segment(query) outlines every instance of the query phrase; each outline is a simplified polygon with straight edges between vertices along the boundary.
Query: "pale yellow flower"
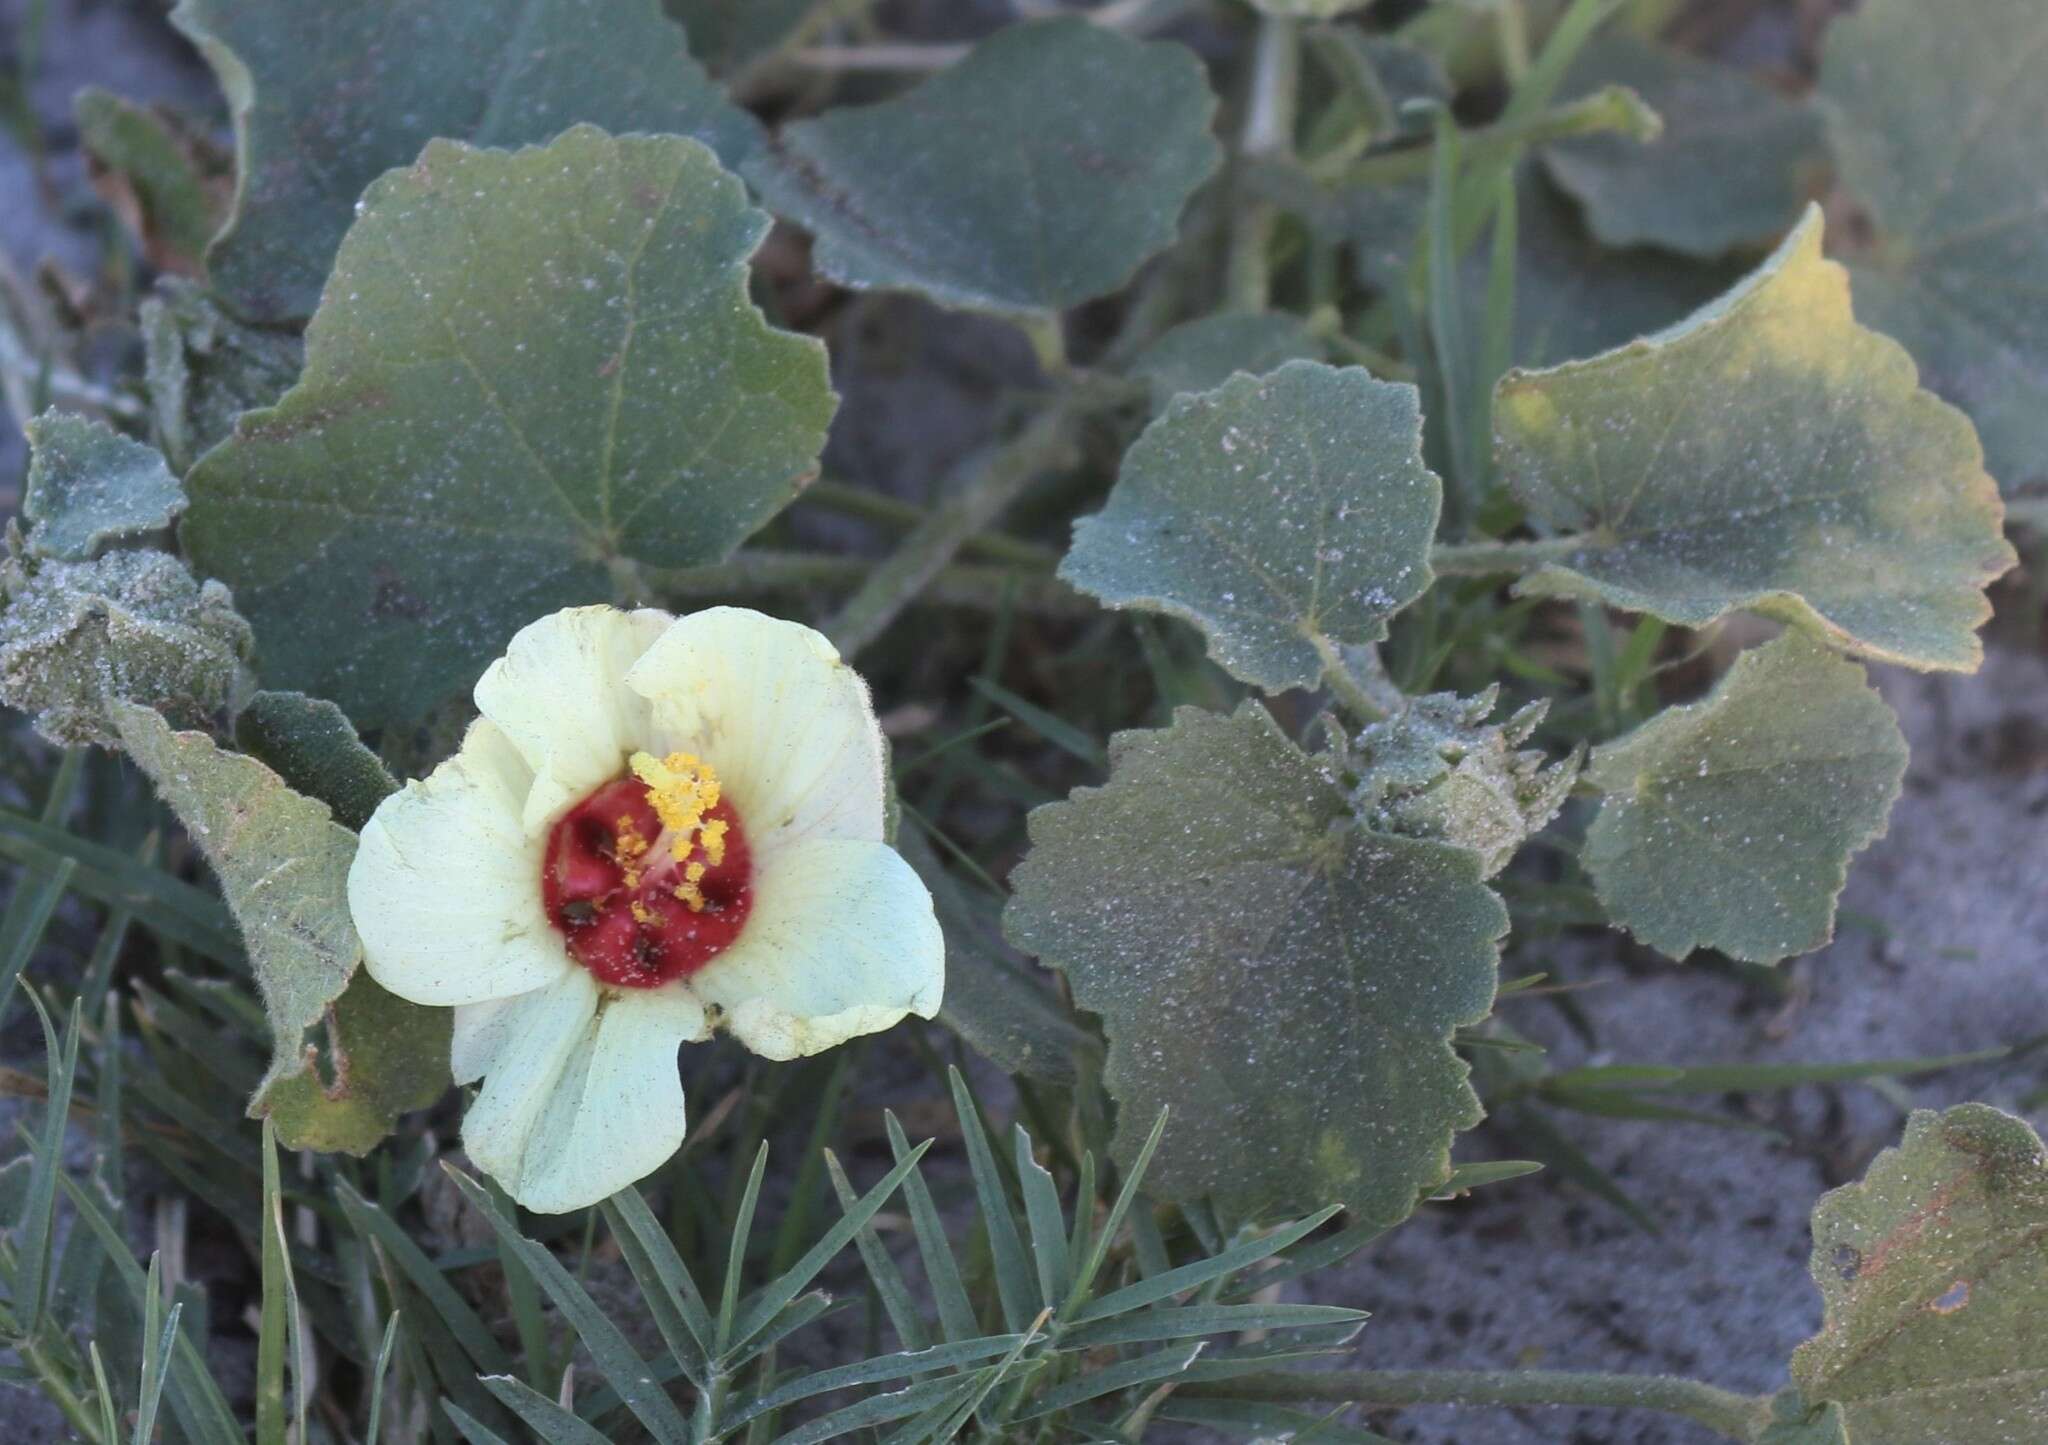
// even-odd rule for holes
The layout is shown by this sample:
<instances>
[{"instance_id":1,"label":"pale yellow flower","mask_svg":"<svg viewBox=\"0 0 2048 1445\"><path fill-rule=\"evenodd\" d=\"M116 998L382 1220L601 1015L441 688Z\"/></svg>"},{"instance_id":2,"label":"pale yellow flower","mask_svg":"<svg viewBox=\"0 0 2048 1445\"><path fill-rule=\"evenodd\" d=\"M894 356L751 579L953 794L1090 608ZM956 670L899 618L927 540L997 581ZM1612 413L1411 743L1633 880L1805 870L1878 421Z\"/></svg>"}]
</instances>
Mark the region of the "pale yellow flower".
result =
<instances>
[{"instance_id":1,"label":"pale yellow flower","mask_svg":"<svg viewBox=\"0 0 2048 1445\"><path fill-rule=\"evenodd\" d=\"M348 892L371 974L389 991L418 1003L454 1007L452 1066L457 1082L484 1081L463 1125L469 1156L529 1209L556 1213L596 1202L663 1164L685 1136L677 1047L723 1028L760 1055L789 1060L938 1010L943 984L943 944L927 889L884 839L884 746L864 683L816 631L744 609L719 608L681 617L592 606L555 613L524 628L475 688L480 717L453 758L384 802L364 829Z\"/></svg>"}]
</instances>

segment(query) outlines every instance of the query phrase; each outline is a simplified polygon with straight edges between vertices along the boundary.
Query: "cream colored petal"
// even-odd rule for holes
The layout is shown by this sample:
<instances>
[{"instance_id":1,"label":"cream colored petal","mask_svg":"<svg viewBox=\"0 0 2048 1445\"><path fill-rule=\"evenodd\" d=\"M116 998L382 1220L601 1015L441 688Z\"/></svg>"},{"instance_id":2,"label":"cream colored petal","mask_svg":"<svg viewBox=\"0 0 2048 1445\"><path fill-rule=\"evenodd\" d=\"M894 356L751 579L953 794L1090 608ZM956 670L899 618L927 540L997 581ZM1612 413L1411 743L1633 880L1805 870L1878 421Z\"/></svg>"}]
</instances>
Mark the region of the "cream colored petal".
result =
<instances>
[{"instance_id":1,"label":"cream colored petal","mask_svg":"<svg viewBox=\"0 0 2048 1445\"><path fill-rule=\"evenodd\" d=\"M463 1066L483 1073L484 1085L463 1121L463 1145L473 1161L516 1198L520 1196L521 1172L535 1127L578 1055L586 1051L595 1034L599 989L589 972L573 967L552 984L509 1001L501 1013L475 1020L484 1026L465 1044Z\"/></svg>"},{"instance_id":2,"label":"cream colored petal","mask_svg":"<svg viewBox=\"0 0 2048 1445\"><path fill-rule=\"evenodd\" d=\"M523 765L494 725L479 719L454 757L382 802L365 827L348 877L348 898L372 976L389 991L419 1004L469 1004L526 992L549 982L571 967L560 937L546 919L541 898L541 844L521 826Z\"/></svg>"},{"instance_id":3,"label":"cream colored petal","mask_svg":"<svg viewBox=\"0 0 2048 1445\"><path fill-rule=\"evenodd\" d=\"M777 1060L805 1056L895 1024L910 1012L929 1019L940 1007L944 978L943 941L927 889L900 855L884 844L837 839L813 839L793 843L757 861L752 912L735 944L689 980L697 995L723 1013L719 1022L755 1053Z\"/></svg>"},{"instance_id":4,"label":"cream colored petal","mask_svg":"<svg viewBox=\"0 0 2048 1445\"><path fill-rule=\"evenodd\" d=\"M616 991L602 1003L594 1040L571 1061L530 1138L515 1196L528 1209L555 1214L594 1204L652 1172L673 1155L684 1139L685 1113L677 1056L680 1043L701 1041L711 1036L700 1002L679 984L656 989Z\"/></svg>"},{"instance_id":5,"label":"cream colored petal","mask_svg":"<svg viewBox=\"0 0 2048 1445\"><path fill-rule=\"evenodd\" d=\"M479 709L506 734L536 776L525 802L522 821L529 832L538 832L565 807L621 773L627 755L646 744L650 712L644 699L623 684L629 669L671 622L667 614L650 610L627 612L604 606L567 609L542 618L522 629L477 683L474 696Z\"/></svg>"},{"instance_id":6,"label":"cream colored petal","mask_svg":"<svg viewBox=\"0 0 2048 1445\"><path fill-rule=\"evenodd\" d=\"M510 1025L518 1017L520 1003L528 994L453 1007L452 1014L450 1065L453 1082L458 1085L470 1084L481 1078L491 1068L491 1062L505 1046Z\"/></svg>"},{"instance_id":7,"label":"cream colored petal","mask_svg":"<svg viewBox=\"0 0 2048 1445\"><path fill-rule=\"evenodd\" d=\"M714 767L753 848L760 854L800 838L842 838L878 842L883 836L883 743L864 682L822 635L809 628L741 608L714 608L683 617L662 634L627 674L629 686L654 702L655 735L662 750L680 749L700 755Z\"/></svg>"}]
</instances>

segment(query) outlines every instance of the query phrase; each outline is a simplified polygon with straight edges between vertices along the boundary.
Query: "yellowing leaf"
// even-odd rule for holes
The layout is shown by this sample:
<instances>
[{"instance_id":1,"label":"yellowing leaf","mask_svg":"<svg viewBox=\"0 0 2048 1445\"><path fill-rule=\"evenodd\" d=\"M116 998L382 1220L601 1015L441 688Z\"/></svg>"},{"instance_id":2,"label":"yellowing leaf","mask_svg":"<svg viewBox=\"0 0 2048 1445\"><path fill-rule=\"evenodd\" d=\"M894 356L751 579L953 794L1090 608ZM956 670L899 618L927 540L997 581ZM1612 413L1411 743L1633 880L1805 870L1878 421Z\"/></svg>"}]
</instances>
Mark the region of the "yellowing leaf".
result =
<instances>
[{"instance_id":1,"label":"yellowing leaf","mask_svg":"<svg viewBox=\"0 0 2048 1445\"><path fill-rule=\"evenodd\" d=\"M236 121L238 179L232 214L207 254L213 282L246 317L265 321L301 317L314 309L359 195L383 171L411 163L435 136L502 148L545 142L579 121L612 131L693 135L736 165L758 141L759 126L726 100L688 53L682 30L662 17L655 0L479 0L426 4L405 0L351 0L338 4L279 4L269 0L183 0L171 17L214 67Z\"/></svg>"},{"instance_id":2,"label":"yellowing leaf","mask_svg":"<svg viewBox=\"0 0 2048 1445\"><path fill-rule=\"evenodd\" d=\"M1795 623L1854 653L1925 669L1974 670L1982 655L1975 629L1990 615L1982 590L2015 561L2001 534L2002 508L1967 418L1917 386L1913 365L1898 345L1855 324L1843 268L1821 258L1821 223L1816 209L1770 260L1737 289L1675 328L1594 358L1545 371L1509 373L1496 394L1498 452L1503 474L1535 519L1580 545L1519 584L1525 593L1582 597L1696 627L1743 608Z\"/></svg>"},{"instance_id":3,"label":"yellowing leaf","mask_svg":"<svg viewBox=\"0 0 2048 1445\"><path fill-rule=\"evenodd\" d=\"M1176 43L1141 42L1076 17L1008 25L956 63L901 96L874 105L842 108L788 126L745 170L770 207L814 233L818 270L846 286L917 291L944 306L1009 315L1050 313L1120 288L1146 258L1173 242L1181 209L1218 163L1219 150L1207 130L1215 102L1196 57Z\"/></svg>"},{"instance_id":4,"label":"yellowing leaf","mask_svg":"<svg viewBox=\"0 0 2048 1445\"><path fill-rule=\"evenodd\" d=\"M1595 750L1587 778L1605 794L1601 811L1588 833L1583 858L1614 921L1674 959L1706 946L1752 962L1773 962L1826 944L1850 857L1880 835L1904 774L1908 748L1890 709L1864 679L1862 668L1797 631L1743 654L1713 691L1697 705L1669 708L1631 733Z\"/></svg>"},{"instance_id":5,"label":"yellowing leaf","mask_svg":"<svg viewBox=\"0 0 2048 1445\"><path fill-rule=\"evenodd\" d=\"M1259 704L1247 703L1230 717L1183 708L1170 728L1115 737L1110 780L1030 815L1031 852L1015 871L1005 927L1013 942L1066 974L1078 1006L1101 1015L1109 1046L1103 1077L1119 1108L1114 1152L1128 1166L1163 1106L1172 1112L1146 1188L1176 1201L1210 1196L1230 1219L1297 1215L1340 1201L1366 1220L1395 1223L1449 1178L1451 1137L1478 1122L1481 1110L1449 1038L1490 1010L1507 911L1481 880L1478 855L1463 848L1363 829L1335 781L1289 741Z\"/></svg>"},{"instance_id":6,"label":"yellowing leaf","mask_svg":"<svg viewBox=\"0 0 2048 1445\"><path fill-rule=\"evenodd\" d=\"M1836 1404L1854 1445L2036 1445L2048 1436L2048 1332L2048 1153L2027 1123L1983 1104L1965 1104L1940 1113L1915 1111L1900 1145L1879 1154L1860 1181L1826 1194L1814 1210L1812 1273L1827 1306L1822 1330L1793 1354L1792 1376L1807 1400Z\"/></svg>"},{"instance_id":7,"label":"yellowing leaf","mask_svg":"<svg viewBox=\"0 0 2048 1445\"><path fill-rule=\"evenodd\" d=\"M252 413L187 476L193 504L182 535L195 560L232 583L256 630L267 684L333 699L362 727L415 718L469 681L519 627L549 609L610 598L615 568L690 566L718 560L793 498L812 474L834 404L819 343L770 328L747 295L747 262L769 223L704 147L683 137L613 137L579 126L547 146L508 153L434 141L415 166L377 181L341 248L326 300L309 328L304 375L275 407Z\"/></svg>"},{"instance_id":8,"label":"yellowing leaf","mask_svg":"<svg viewBox=\"0 0 2048 1445\"><path fill-rule=\"evenodd\" d=\"M389 994L364 970L358 969L328 1012L325 1058L309 1045L301 1071L269 1082L252 1103L251 1114L271 1118L285 1147L363 1155L388 1135L398 1114L430 1105L449 1087L452 1009L419 1006Z\"/></svg>"},{"instance_id":9,"label":"yellowing leaf","mask_svg":"<svg viewBox=\"0 0 2048 1445\"><path fill-rule=\"evenodd\" d=\"M1414 387L1377 381L1367 371L1298 360L1262 377L1239 374L1211 392L1179 396L1130 448L1105 511L1080 523L1060 575L1113 606L1165 611L1193 622L1208 635L1211 655L1236 676L1273 691L1317 682L1332 643L1369 643L1386 637L1386 620L1422 593L1433 578L1427 557L1441 507L1442 485L1421 459L1421 415Z\"/></svg>"}]
</instances>

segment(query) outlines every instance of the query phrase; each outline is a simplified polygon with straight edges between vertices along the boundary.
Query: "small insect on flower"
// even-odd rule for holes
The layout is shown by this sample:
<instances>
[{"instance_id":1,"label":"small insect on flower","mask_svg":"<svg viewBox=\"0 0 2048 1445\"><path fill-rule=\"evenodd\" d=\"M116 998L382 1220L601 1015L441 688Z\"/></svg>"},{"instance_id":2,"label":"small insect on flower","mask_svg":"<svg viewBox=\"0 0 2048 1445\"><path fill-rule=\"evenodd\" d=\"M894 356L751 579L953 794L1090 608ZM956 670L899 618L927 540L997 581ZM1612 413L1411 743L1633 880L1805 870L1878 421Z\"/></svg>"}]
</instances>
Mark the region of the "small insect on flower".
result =
<instances>
[{"instance_id":1,"label":"small insect on flower","mask_svg":"<svg viewBox=\"0 0 2048 1445\"><path fill-rule=\"evenodd\" d=\"M475 687L480 717L454 757L384 802L364 828L348 894L371 974L389 991L420 1004L454 1006L452 1069L457 1082L484 1081L463 1128L468 1155L528 1209L558 1213L596 1202L660 1166L685 1137L677 1048L723 1027L754 1052L776 1060L805 1056L939 1008L944 948L927 889L884 839L884 745L864 682L815 630L743 609L717 608L681 617L592 606L559 612L526 626Z\"/></svg>"}]
</instances>

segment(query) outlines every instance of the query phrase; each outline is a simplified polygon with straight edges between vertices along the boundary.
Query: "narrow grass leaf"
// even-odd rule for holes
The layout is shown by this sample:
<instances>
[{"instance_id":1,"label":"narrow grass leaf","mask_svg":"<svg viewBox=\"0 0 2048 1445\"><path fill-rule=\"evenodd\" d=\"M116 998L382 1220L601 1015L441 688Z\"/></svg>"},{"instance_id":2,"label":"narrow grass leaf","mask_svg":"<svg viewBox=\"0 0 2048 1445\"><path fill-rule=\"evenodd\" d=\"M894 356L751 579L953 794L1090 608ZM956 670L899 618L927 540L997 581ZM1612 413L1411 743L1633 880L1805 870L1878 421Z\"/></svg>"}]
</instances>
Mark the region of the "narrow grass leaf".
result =
<instances>
[{"instance_id":1,"label":"narrow grass leaf","mask_svg":"<svg viewBox=\"0 0 2048 1445\"><path fill-rule=\"evenodd\" d=\"M1074 1281L1060 1312L1060 1319L1070 1319L1086 1298L1126 1217L1138 1195L1146 1169L1158 1147L1169 1117L1169 1110L1162 1107L1150 1133L1124 1176L1119 1192ZM1091 1190L1082 1194L1076 1213L1087 1218L1093 1206Z\"/></svg>"},{"instance_id":2,"label":"narrow grass leaf","mask_svg":"<svg viewBox=\"0 0 2048 1445\"><path fill-rule=\"evenodd\" d=\"M738 1315L727 1350L735 1349L751 1340L839 1254L916 1166L929 1146L928 1142L916 1148L859 1201L792 1266L750 1298Z\"/></svg>"},{"instance_id":3,"label":"narrow grass leaf","mask_svg":"<svg viewBox=\"0 0 2048 1445\"><path fill-rule=\"evenodd\" d=\"M934 1299L944 1337L955 1342L975 1337L979 1333L975 1313L967 1294L945 1228L922 1174L914 1170L905 1178L903 1191L927 1280ZM885 1125L893 1155L899 1162L908 1155L910 1147L902 1126L893 1112L885 1112Z\"/></svg>"},{"instance_id":4,"label":"narrow grass leaf","mask_svg":"<svg viewBox=\"0 0 2048 1445\"><path fill-rule=\"evenodd\" d=\"M512 1368L510 1359L475 1312L449 1282L446 1275L384 1211L357 1192L345 1179L336 1179L335 1193L346 1220L365 1244L380 1248L446 1327L481 1374L507 1374Z\"/></svg>"},{"instance_id":5,"label":"narrow grass leaf","mask_svg":"<svg viewBox=\"0 0 2048 1445\"><path fill-rule=\"evenodd\" d=\"M1015 1160L1025 1205L1034 1265L1037 1272L1042 1303L1049 1308L1058 1308L1066 1288L1069 1263L1065 1224L1056 1185L1049 1171L1037 1163L1029 1134L1020 1126L1012 1126Z\"/></svg>"},{"instance_id":6,"label":"narrow grass leaf","mask_svg":"<svg viewBox=\"0 0 2048 1445\"><path fill-rule=\"evenodd\" d=\"M1114 1392L1175 1377L1184 1371L1203 1351L1206 1342L1198 1342L1131 1358L1103 1368L1090 1371L1071 1381L1040 1394L1017 1419L1029 1419L1055 1413Z\"/></svg>"},{"instance_id":7,"label":"narrow grass leaf","mask_svg":"<svg viewBox=\"0 0 2048 1445\"><path fill-rule=\"evenodd\" d=\"M46 1073L48 1097L41 1137L36 1143L22 1216L13 1232L19 1262L14 1299L10 1301L24 1337L33 1339L41 1330L48 1302L53 1245L55 1197L62 1166L79 1047L80 1015L74 1001L61 1046L47 1012L32 990L27 993L43 1030L47 1053Z\"/></svg>"},{"instance_id":8,"label":"narrow grass leaf","mask_svg":"<svg viewBox=\"0 0 2048 1445\"><path fill-rule=\"evenodd\" d=\"M1073 1320L1077 1324L1123 1314L1206 1285L1275 1254L1302 1239L1341 1211L1334 1206L1263 1236L1216 1253L1206 1258L1145 1278L1096 1299L1076 1311Z\"/></svg>"},{"instance_id":9,"label":"narrow grass leaf","mask_svg":"<svg viewBox=\"0 0 2048 1445\"><path fill-rule=\"evenodd\" d=\"M853 1364L815 1372L779 1385L743 1403L724 1418L728 1428L742 1424L762 1414L820 1394L979 1362L1006 1354L1018 1344L1019 1335L998 1335L885 1355Z\"/></svg>"},{"instance_id":10,"label":"narrow grass leaf","mask_svg":"<svg viewBox=\"0 0 2048 1445\"><path fill-rule=\"evenodd\" d=\"M671 1240L636 1189L629 1186L601 1204L606 1221L655 1318L656 1324L683 1373L701 1389L709 1378L706 1362L715 1326L693 1278Z\"/></svg>"},{"instance_id":11,"label":"narrow grass leaf","mask_svg":"<svg viewBox=\"0 0 2048 1445\"><path fill-rule=\"evenodd\" d=\"M691 1438L689 1428L674 1404L654 1381L648 1367L614 1323L545 1247L525 1238L477 1182L451 1168L449 1175L496 1232L501 1242L531 1272L582 1341L601 1374L660 1445L685 1445Z\"/></svg>"},{"instance_id":12,"label":"narrow grass leaf","mask_svg":"<svg viewBox=\"0 0 2048 1445\"><path fill-rule=\"evenodd\" d=\"M514 1376L486 1376L482 1382L491 1393L550 1445L612 1445L605 1436L579 1417Z\"/></svg>"},{"instance_id":13,"label":"narrow grass leaf","mask_svg":"<svg viewBox=\"0 0 2048 1445\"><path fill-rule=\"evenodd\" d=\"M907 1386L901 1390L877 1395L821 1417L786 1434L776 1445L817 1445L821 1442L918 1414L942 1401L951 1400L974 1386L949 1378Z\"/></svg>"},{"instance_id":14,"label":"narrow grass leaf","mask_svg":"<svg viewBox=\"0 0 2048 1445\"><path fill-rule=\"evenodd\" d=\"M1033 1312L1030 1302L1036 1289L1033 1272L1026 1259L1009 1196L999 1172L976 1104L959 1070L948 1068L949 1082L967 1151L982 1220L990 1244L1001 1307L1007 1325L1012 1331L1022 1330Z\"/></svg>"},{"instance_id":15,"label":"narrow grass leaf","mask_svg":"<svg viewBox=\"0 0 2048 1445\"><path fill-rule=\"evenodd\" d=\"M870 1220L856 1234L855 1243L882 1307L904 1348L910 1351L924 1350L930 1346L929 1333L905 1279ZM858 1197L837 1158L825 1150L825 1161L831 1183L843 1211L853 1209Z\"/></svg>"}]
</instances>

